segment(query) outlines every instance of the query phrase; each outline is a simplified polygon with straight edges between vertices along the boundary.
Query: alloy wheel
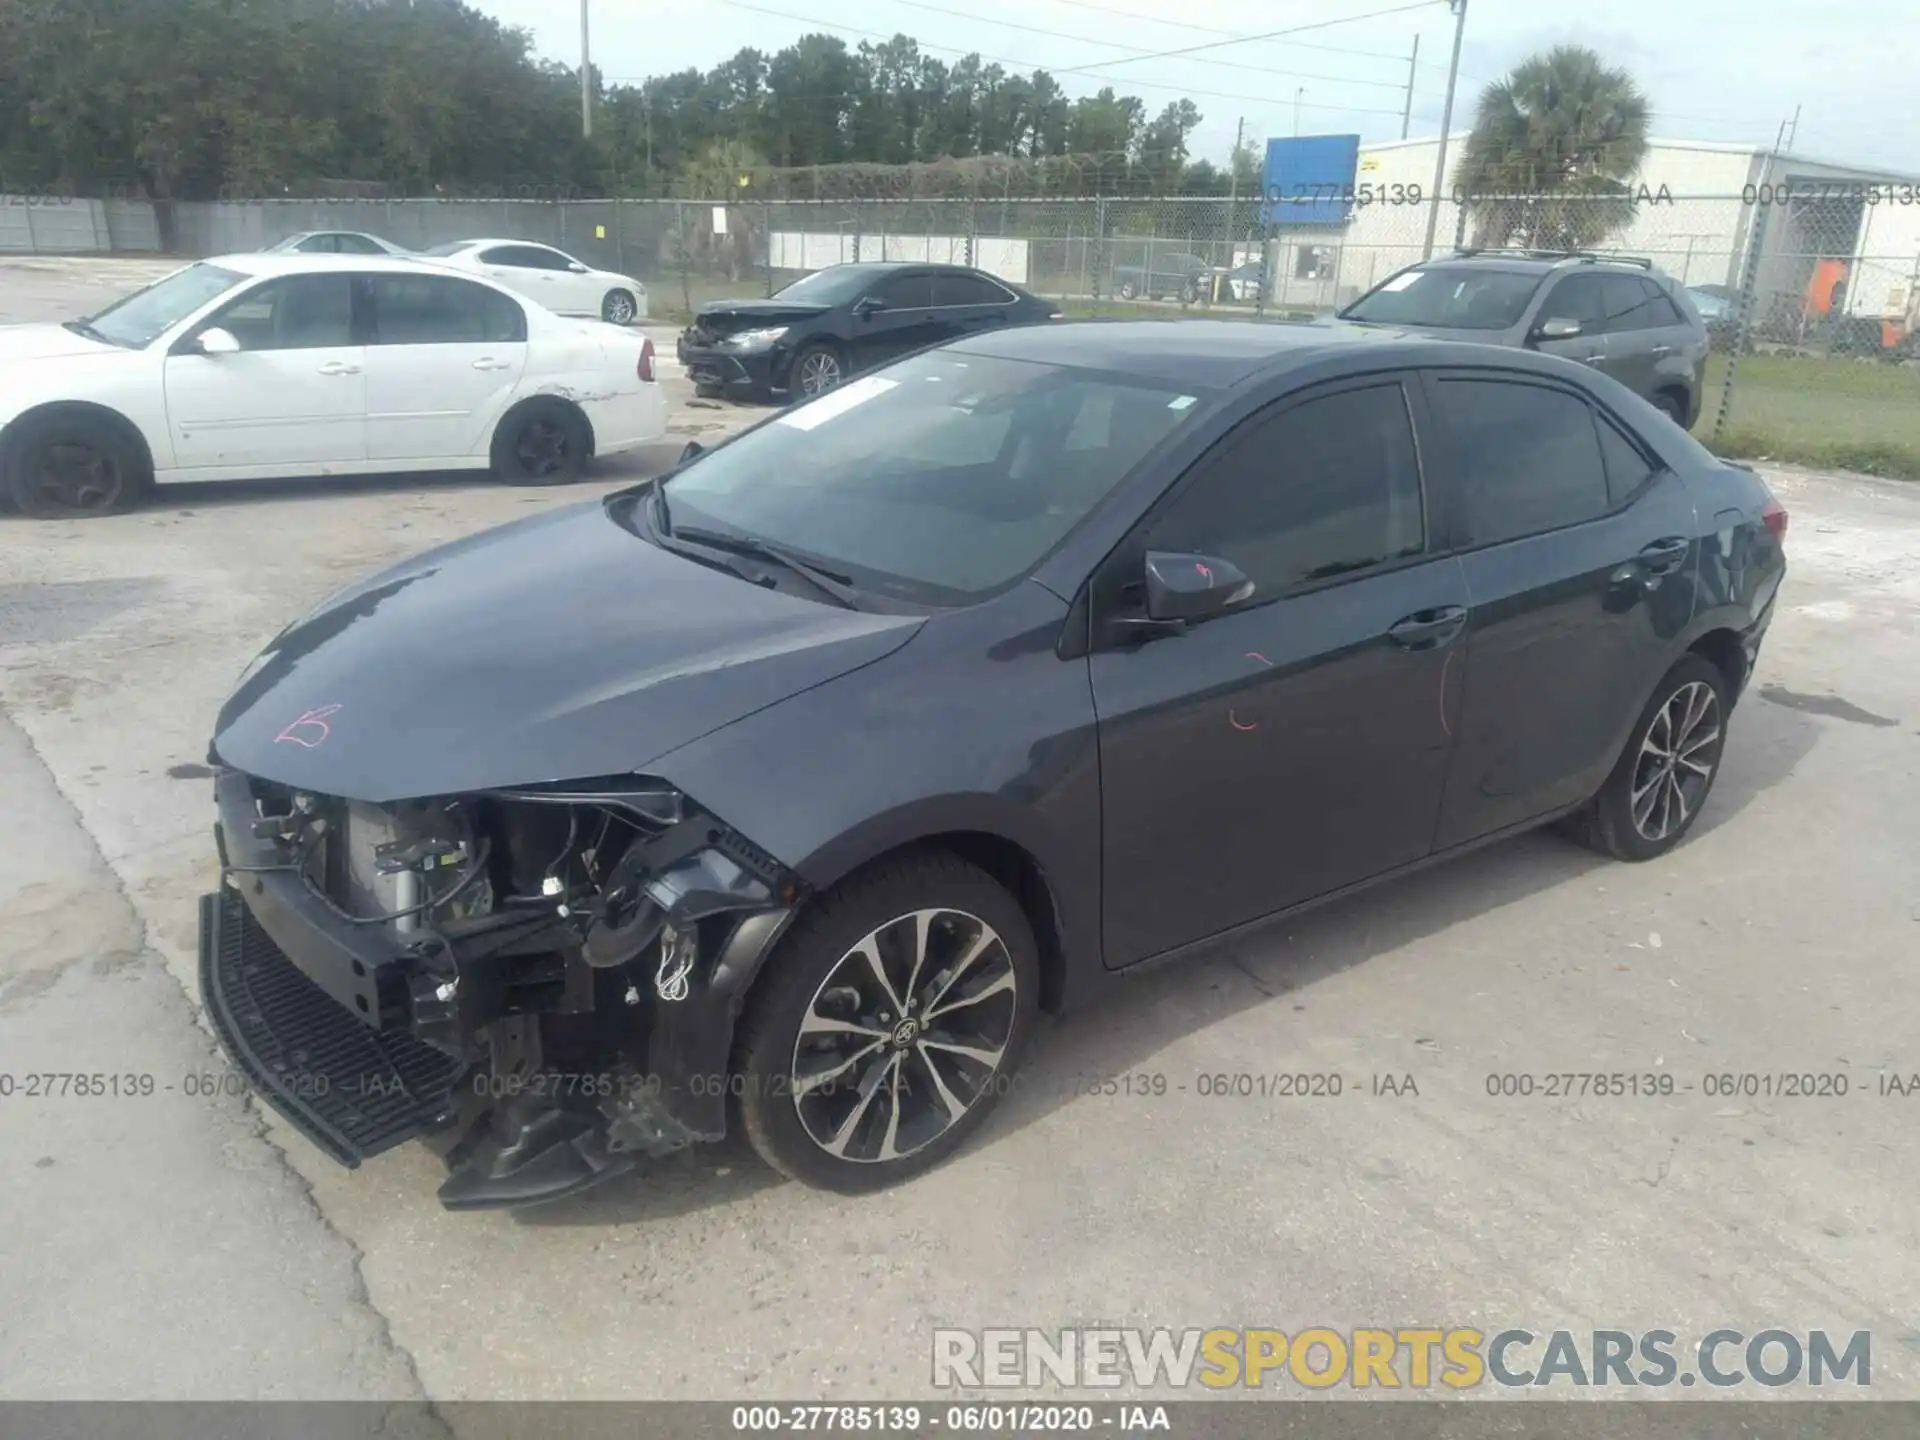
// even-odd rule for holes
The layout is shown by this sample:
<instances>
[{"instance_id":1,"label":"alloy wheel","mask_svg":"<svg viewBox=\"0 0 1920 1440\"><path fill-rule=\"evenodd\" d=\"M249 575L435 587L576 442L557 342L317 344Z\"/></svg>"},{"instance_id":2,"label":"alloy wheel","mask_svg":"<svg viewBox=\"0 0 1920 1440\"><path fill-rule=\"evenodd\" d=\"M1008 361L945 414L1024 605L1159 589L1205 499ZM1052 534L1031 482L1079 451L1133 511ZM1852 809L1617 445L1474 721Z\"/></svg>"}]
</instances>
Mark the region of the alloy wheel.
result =
<instances>
[{"instance_id":1,"label":"alloy wheel","mask_svg":"<svg viewBox=\"0 0 1920 1440\"><path fill-rule=\"evenodd\" d=\"M1005 942L989 923L967 912L941 908L906 913L875 928L843 955L818 987L799 1026L791 1066L792 1094L801 1125L812 1142L834 1158L859 1163L883 1163L913 1155L951 1129L993 1090L1015 1026L1019 980Z\"/></svg>"},{"instance_id":2,"label":"alloy wheel","mask_svg":"<svg viewBox=\"0 0 1920 1440\"><path fill-rule=\"evenodd\" d=\"M813 396L836 387L842 378L841 367L838 358L829 351L821 350L809 354L802 360L800 368L800 381L803 394Z\"/></svg>"},{"instance_id":3,"label":"alloy wheel","mask_svg":"<svg viewBox=\"0 0 1920 1440\"><path fill-rule=\"evenodd\" d=\"M521 430L515 453L524 474L534 478L548 477L562 472L567 464L568 440L562 427L549 419L534 419Z\"/></svg>"},{"instance_id":4,"label":"alloy wheel","mask_svg":"<svg viewBox=\"0 0 1920 1440\"><path fill-rule=\"evenodd\" d=\"M58 440L43 447L33 459L27 477L28 488L42 500L75 513L99 513L112 509L119 498L125 479L119 463L109 452L78 441Z\"/></svg>"},{"instance_id":5,"label":"alloy wheel","mask_svg":"<svg viewBox=\"0 0 1920 1440\"><path fill-rule=\"evenodd\" d=\"M1637 832L1649 842L1661 842L1684 826L1704 801L1720 752L1722 729L1718 697L1711 686L1702 681L1692 681L1678 688L1658 711L1649 726L1636 761L1630 797L1630 813Z\"/></svg>"},{"instance_id":6,"label":"alloy wheel","mask_svg":"<svg viewBox=\"0 0 1920 1440\"><path fill-rule=\"evenodd\" d=\"M610 323L623 326L631 322L634 317L635 309L634 301L624 292L616 292L608 297L605 306L605 317Z\"/></svg>"}]
</instances>

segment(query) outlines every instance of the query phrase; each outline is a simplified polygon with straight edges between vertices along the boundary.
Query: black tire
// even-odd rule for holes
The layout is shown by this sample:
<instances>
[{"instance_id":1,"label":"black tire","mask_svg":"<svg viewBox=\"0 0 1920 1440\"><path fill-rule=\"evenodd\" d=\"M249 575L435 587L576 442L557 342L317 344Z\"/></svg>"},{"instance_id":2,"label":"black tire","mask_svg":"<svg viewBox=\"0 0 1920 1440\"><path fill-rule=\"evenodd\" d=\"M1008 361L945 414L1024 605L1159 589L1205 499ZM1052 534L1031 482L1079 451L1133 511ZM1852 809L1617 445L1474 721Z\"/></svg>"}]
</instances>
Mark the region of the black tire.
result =
<instances>
[{"instance_id":1,"label":"black tire","mask_svg":"<svg viewBox=\"0 0 1920 1440\"><path fill-rule=\"evenodd\" d=\"M1120 299L1129 301L1137 299L1139 292L1138 288L1133 281L1126 281L1121 283L1118 289L1118 295Z\"/></svg>"},{"instance_id":2,"label":"black tire","mask_svg":"<svg viewBox=\"0 0 1920 1440\"><path fill-rule=\"evenodd\" d=\"M793 400L805 399L838 387L848 376L847 360L836 347L826 342L814 341L802 346L794 355L788 373L788 392Z\"/></svg>"},{"instance_id":3,"label":"black tire","mask_svg":"<svg viewBox=\"0 0 1920 1440\"><path fill-rule=\"evenodd\" d=\"M967 1140L1012 1082L1034 1026L1040 980L1037 948L1025 915L1008 891L978 868L943 851L919 851L878 863L817 902L795 922L750 993L736 1051L735 1087L743 1130L757 1153L777 1171L807 1184L844 1193L862 1193L897 1184L938 1164ZM916 913L941 912L925 926L925 953L939 968L915 967ZM859 1029L812 1034L802 1053L802 1024L811 1017ZM962 1040L997 1058L990 1068L950 1049ZM859 948L870 940L888 980L883 988ZM844 1078L800 1093L802 1082L825 1072ZM891 1010L904 992L908 1014ZM954 968L978 942L977 957ZM842 1155L826 1148L837 1136Z\"/></svg>"},{"instance_id":4,"label":"black tire","mask_svg":"<svg viewBox=\"0 0 1920 1440\"><path fill-rule=\"evenodd\" d=\"M0 443L0 491L22 515L40 519L77 519L124 513L145 500L152 486L152 473L143 449L125 423L103 416L55 413L17 420Z\"/></svg>"},{"instance_id":5,"label":"black tire","mask_svg":"<svg viewBox=\"0 0 1920 1440\"><path fill-rule=\"evenodd\" d=\"M637 301L631 292L623 288L617 288L609 291L603 299L600 316L604 322L625 327L634 324L638 316Z\"/></svg>"},{"instance_id":6,"label":"black tire","mask_svg":"<svg viewBox=\"0 0 1920 1440\"><path fill-rule=\"evenodd\" d=\"M1198 281L1190 279L1182 285L1178 297L1183 304L1192 304L1198 301L1201 293Z\"/></svg>"},{"instance_id":7,"label":"black tire","mask_svg":"<svg viewBox=\"0 0 1920 1440\"><path fill-rule=\"evenodd\" d=\"M580 479L593 448L590 429L578 410L562 401L537 399L512 409L499 423L491 449L491 467L496 478L509 485L538 486L565 484Z\"/></svg>"},{"instance_id":8,"label":"black tire","mask_svg":"<svg viewBox=\"0 0 1920 1440\"><path fill-rule=\"evenodd\" d=\"M1699 655L1687 655L1666 673L1639 717L1611 774L1593 800L1566 823L1567 834L1597 851L1622 861L1641 862L1664 854L1683 841L1703 809L1719 771L1730 711L1726 677L1718 667ZM1691 728L1677 727L1676 718L1690 691L1696 701L1702 693L1711 697L1710 708L1693 720ZM1661 763L1649 747L1650 731L1654 751L1678 728L1685 764ZM1662 804L1678 807L1680 814L1661 809ZM1646 812L1645 820L1636 820L1636 807Z\"/></svg>"},{"instance_id":9,"label":"black tire","mask_svg":"<svg viewBox=\"0 0 1920 1440\"><path fill-rule=\"evenodd\" d=\"M716 399L723 398L726 392L724 385L702 382L695 382L694 389L696 397L707 399Z\"/></svg>"},{"instance_id":10,"label":"black tire","mask_svg":"<svg viewBox=\"0 0 1920 1440\"><path fill-rule=\"evenodd\" d=\"M1662 390L1651 396L1651 403L1682 429L1686 428L1686 401L1681 393L1671 390Z\"/></svg>"}]
</instances>

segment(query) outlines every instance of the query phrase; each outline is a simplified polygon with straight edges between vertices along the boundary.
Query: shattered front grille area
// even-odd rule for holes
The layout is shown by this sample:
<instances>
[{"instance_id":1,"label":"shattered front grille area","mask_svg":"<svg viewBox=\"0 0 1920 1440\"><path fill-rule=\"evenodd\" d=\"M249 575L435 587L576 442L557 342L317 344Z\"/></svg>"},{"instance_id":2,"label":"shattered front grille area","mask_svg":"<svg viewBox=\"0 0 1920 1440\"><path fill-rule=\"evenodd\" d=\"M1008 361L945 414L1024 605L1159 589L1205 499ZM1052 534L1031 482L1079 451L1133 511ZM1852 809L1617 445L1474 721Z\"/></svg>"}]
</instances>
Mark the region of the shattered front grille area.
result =
<instances>
[{"instance_id":1,"label":"shattered front grille area","mask_svg":"<svg viewBox=\"0 0 1920 1440\"><path fill-rule=\"evenodd\" d=\"M200 964L203 999L223 1047L264 1099L328 1155L350 1168L435 1126L450 1112L459 1062L403 1032L376 1032L358 1020L292 964L253 919L243 900L229 888L202 899Z\"/></svg>"}]
</instances>

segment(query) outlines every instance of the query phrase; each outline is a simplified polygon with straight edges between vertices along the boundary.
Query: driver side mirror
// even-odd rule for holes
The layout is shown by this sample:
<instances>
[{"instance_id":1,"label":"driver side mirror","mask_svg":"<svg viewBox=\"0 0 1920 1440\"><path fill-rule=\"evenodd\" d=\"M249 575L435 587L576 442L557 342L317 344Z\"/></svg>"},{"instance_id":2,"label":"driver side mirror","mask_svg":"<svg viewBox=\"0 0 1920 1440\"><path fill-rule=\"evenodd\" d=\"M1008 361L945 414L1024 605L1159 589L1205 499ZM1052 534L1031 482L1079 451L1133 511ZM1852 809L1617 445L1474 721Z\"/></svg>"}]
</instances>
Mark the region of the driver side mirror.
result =
<instances>
[{"instance_id":1,"label":"driver side mirror","mask_svg":"<svg viewBox=\"0 0 1920 1440\"><path fill-rule=\"evenodd\" d=\"M888 308L887 302L882 298L876 295L867 295L858 300L853 308L853 313L863 319Z\"/></svg>"},{"instance_id":2,"label":"driver side mirror","mask_svg":"<svg viewBox=\"0 0 1920 1440\"><path fill-rule=\"evenodd\" d=\"M225 328L213 327L199 333L193 346L198 353L211 357L240 353L242 347L236 337Z\"/></svg>"},{"instance_id":3,"label":"driver side mirror","mask_svg":"<svg viewBox=\"0 0 1920 1440\"><path fill-rule=\"evenodd\" d=\"M680 455L676 465L685 465L705 452L705 447L696 440L688 440Z\"/></svg>"},{"instance_id":4,"label":"driver side mirror","mask_svg":"<svg viewBox=\"0 0 1920 1440\"><path fill-rule=\"evenodd\" d=\"M1253 595L1254 585L1231 561L1207 555L1155 551L1146 555L1145 568L1146 611L1149 621L1180 624L1210 618Z\"/></svg>"},{"instance_id":5,"label":"driver side mirror","mask_svg":"<svg viewBox=\"0 0 1920 1440\"><path fill-rule=\"evenodd\" d=\"M1583 329L1582 323L1576 319L1561 317L1547 318L1537 326L1534 332L1534 338L1544 340L1558 340L1574 338L1580 335Z\"/></svg>"},{"instance_id":6,"label":"driver side mirror","mask_svg":"<svg viewBox=\"0 0 1920 1440\"><path fill-rule=\"evenodd\" d=\"M589 273L589 268L582 263L577 262L570 262L567 268L571 273L580 274L584 274Z\"/></svg>"}]
</instances>

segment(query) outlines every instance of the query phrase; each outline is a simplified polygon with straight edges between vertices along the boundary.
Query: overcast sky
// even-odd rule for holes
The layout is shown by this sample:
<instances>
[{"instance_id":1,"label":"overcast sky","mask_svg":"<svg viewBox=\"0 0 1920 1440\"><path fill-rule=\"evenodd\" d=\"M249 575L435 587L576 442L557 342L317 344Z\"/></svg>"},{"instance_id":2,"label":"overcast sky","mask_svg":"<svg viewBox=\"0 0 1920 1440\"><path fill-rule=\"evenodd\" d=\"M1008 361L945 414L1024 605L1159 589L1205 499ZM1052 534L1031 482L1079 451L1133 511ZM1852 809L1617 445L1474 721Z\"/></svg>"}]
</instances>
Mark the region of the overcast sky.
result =
<instances>
[{"instance_id":1,"label":"overcast sky","mask_svg":"<svg viewBox=\"0 0 1920 1440\"><path fill-rule=\"evenodd\" d=\"M610 79L623 82L690 67L708 69L746 45L772 53L810 30L838 34L851 45L904 32L942 60L975 50L1014 69L1048 68L1073 96L1108 86L1142 96L1152 110L1185 94L1205 116L1194 138L1195 155L1224 160L1241 117L1252 139L1294 134L1296 95L1300 134L1357 132L1367 141L1398 137L1410 49L1420 37L1411 134L1438 131L1453 24L1443 0L1413 7L1400 0L860 0L590 0L594 64ZM1799 105L1796 153L1920 174L1920 108L1912 100L1920 68L1920 4L1913 0L1858 0L1812 5L1774 0L1615 0L1596 8L1554 0L1470 0L1455 129L1466 128L1479 87L1534 51L1562 42L1583 42L1630 69L1652 98L1655 136L1769 145ZM575 65L580 57L578 0L476 0L482 10L533 32L539 53ZM1187 58L1141 59L1140 55L1310 24L1295 36L1217 47ZM1320 22L1367 13L1376 18L1331 25Z\"/></svg>"}]
</instances>

